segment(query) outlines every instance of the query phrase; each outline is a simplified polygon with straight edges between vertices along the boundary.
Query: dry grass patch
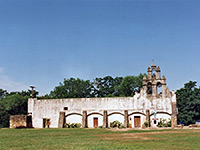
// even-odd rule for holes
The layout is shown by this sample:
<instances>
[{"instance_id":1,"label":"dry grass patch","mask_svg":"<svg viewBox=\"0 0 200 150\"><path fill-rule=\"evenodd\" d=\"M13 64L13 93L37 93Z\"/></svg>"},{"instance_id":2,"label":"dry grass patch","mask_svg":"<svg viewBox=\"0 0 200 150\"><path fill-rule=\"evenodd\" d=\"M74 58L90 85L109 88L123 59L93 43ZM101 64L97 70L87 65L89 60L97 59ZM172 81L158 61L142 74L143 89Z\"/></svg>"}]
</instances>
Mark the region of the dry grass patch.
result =
<instances>
[{"instance_id":1,"label":"dry grass patch","mask_svg":"<svg viewBox=\"0 0 200 150\"><path fill-rule=\"evenodd\" d=\"M160 135L175 134L179 134L181 136L200 136L199 134L197 135L192 134L190 133L200 133L200 130L174 130L166 131L167 130L163 131L149 132L130 133L120 133L110 134L94 135L97 136L101 139L108 140L137 140L135 139L140 140L158 140L162 138L160 136L159 138L154 136L154 135L158 136ZM114 131L116 132L116 130L111 130ZM124 130L122 131L126 131L128 130ZM119 131L121 132L120 129Z\"/></svg>"}]
</instances>

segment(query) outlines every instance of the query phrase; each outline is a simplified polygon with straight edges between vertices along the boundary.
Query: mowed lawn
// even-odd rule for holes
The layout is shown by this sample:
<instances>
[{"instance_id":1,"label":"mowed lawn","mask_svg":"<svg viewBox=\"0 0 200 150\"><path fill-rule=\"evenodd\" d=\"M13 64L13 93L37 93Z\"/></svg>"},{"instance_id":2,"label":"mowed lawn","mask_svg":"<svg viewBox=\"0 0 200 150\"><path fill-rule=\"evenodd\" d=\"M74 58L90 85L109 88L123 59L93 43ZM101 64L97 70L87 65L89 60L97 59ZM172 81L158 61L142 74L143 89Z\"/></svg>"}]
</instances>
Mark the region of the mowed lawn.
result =
<instances>
[{"instance_id":1,"label":"mowed lawn","mask_svg":"<svg viewBox=\"0 0 200 150\"><path fill-rule=\"evenodd\" d=\"M164 150L173 150L177 149L184 150L200 150L200 130L180 130L182 129L176 130L132 130L124 131L119 129L114 131L109 129L89 129L84 129L0 129L0 150L24 150L29 150L34 149L38 150L42 149L43 150L47 149L54 150L60 149L89 150L112 150L121 149L144 150L157 150L155 149Z\"/></svg>"}]
</instances>

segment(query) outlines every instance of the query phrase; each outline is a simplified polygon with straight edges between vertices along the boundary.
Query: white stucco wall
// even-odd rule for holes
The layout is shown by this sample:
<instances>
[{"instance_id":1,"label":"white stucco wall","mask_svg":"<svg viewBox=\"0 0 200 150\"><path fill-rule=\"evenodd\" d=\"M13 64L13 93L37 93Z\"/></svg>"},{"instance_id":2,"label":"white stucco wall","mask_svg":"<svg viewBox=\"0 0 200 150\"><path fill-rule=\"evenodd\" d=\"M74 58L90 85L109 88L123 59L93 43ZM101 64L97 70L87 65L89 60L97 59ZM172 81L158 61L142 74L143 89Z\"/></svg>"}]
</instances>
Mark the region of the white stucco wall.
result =
<instances>
[{"instance_id":1,"label":"white stucco wall","mask_svg":"<svg viewBox=\"0 0 200 150\"><path fill-rule=\"evenodd\" d=\"M109 116L108 117L108 125L110 128L110 123L117 120L118 121L123 124L124 124L124 116L123 116L119 114L113 114Z\"/></svg>"},{"instance_id":2,"label":"white stucco wall","mask_svg":"<svg viewBox=\"0 0 200 150\"><path fill-rule=\"evenodd\" d=\"M78 115L71 115L67 117L66 118L66 123L71 123L69 124L74 123L81 123L82 125L82 116Z\"/></svg>"},{"instance_id":3,"label":"white stucco wall","mask_svg":"<svg viewBox=\"0 0 200 150\"><path fill-rule=\"evenodd\" d=\"M104 98L91 98L69 99L50 99L46 100L28 99L28 113L32 115L33 127L38 128L43 128L43 118L50 118L51 122L50 128L58 128L59 112L63 112L67 115L71 113L77 113L81 115L85 109L88 115L89 115L88 120L88 126L93 128L93 118L98 116L98 126L103 126L103 111L107 109L108 115L114 112L119 112L124 114L124 110L128 110L129 115L133 112L140 112L146 115L146 110L149 109L151 115L155 109L159 112L166 112L170 114L172 113L172 105L171 107L172 100L175 101L175 96L172 96L172 98L155 99L151 101L144 96L138 93L136 93L134 97L126 97ZM113 114L108 117L108 126L112 122L116 120L124 124L124 116L119 114ZM72 115L65 118L68 123L82 123L82 117L78 115ZM141 118L141 126L146 120L146 116L138 114ZM134 118L135 114L130 117L132 117L132 127L134 127ZM91 112L92 113L98 113L102 115L95 114L90 116ZM64 110L64 107L68 107L68 110ZM161 117L165 117L165 115L161 115Z\"/></svg>"},{"instance_id":4,"label":"white stucco wall","mask_svg":"<svg viewBox=\"0 0 200 150\"><path fill-rule=\"evenodd\" d=\"M154 116L151 116L150 119L152 122L151 123L152 127L155 127L159 124L157 123L164 119L166 119L167 122L171 120L171 116L167 114L158 114L157 113L156 118L158 118L158 120L156 120L156 124L154 124L154 119L153 121Z\"/></svg>"},{"instance_id":5,"label":"white stucco wall","mask_svg":"<svg viewBox=\"0 0 200 150\"><path fill-rule=\"evenodd\" d=\"M92 115L91 114L88 118L88 127L93 128L94 126L94 118L98 118L98 127L103 126L103 116L96 114Z\"/></svg>"}]
</instances>

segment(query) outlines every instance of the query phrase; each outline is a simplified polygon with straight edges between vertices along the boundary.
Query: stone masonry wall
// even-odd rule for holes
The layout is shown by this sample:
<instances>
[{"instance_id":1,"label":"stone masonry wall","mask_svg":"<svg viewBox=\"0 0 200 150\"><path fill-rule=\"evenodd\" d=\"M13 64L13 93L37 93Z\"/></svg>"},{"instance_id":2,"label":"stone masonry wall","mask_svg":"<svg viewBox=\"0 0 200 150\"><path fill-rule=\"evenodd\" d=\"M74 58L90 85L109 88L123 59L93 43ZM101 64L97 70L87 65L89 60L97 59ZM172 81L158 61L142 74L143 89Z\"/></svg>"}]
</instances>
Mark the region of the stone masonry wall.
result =
<instances>
[{"instance_id":1,"label":"stone masonry wall","mask_svg":"<svg viewBox=\"0 0 200 150\"><path fill-rule=\"evenodd\" d=\"M12 115L14 116L10 116L10 128L22 127L26 127L27 125L27 116L25 115Z\"/></svg>"}]
</instances>

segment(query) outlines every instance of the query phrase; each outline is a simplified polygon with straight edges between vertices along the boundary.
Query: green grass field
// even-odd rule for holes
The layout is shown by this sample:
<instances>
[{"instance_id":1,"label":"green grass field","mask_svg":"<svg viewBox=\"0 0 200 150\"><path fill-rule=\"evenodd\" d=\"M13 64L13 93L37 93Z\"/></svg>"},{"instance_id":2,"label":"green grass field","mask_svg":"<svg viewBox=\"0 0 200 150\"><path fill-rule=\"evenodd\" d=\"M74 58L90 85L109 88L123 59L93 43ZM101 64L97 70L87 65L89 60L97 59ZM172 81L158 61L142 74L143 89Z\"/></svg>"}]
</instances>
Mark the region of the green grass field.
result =
<instances>
[{"instance_id":1,"label":"green grass field","mask_svg":"<svg viewBox=\"0 0 200 150\"><path fill-rule=\"evenodd\" d=\"M27 150L32 149L43 150L48 149L52 150L63 149L88 150L112 150L121 149L144 150L157 150L155 149L164 150L172 150L176 149L185 150L200 150L200 130L138 130L134 130L122 131L119 129L118 131L114 131L106 129L0 129L0 150Z\"/></svg>"}]
</instances>

